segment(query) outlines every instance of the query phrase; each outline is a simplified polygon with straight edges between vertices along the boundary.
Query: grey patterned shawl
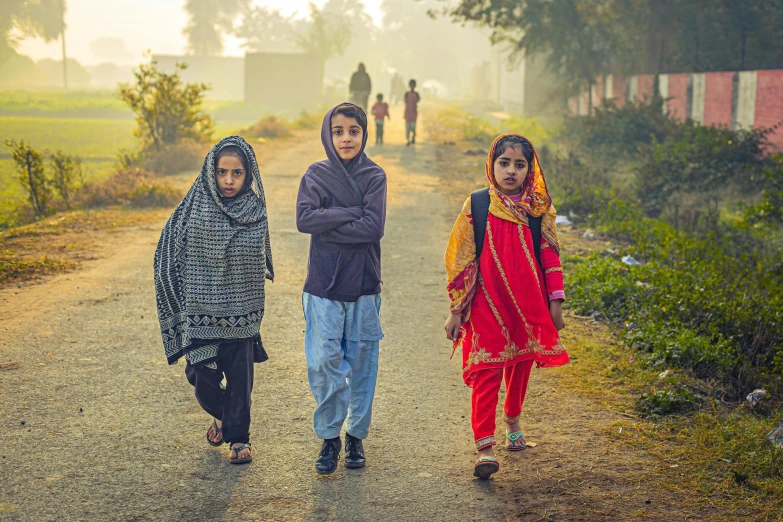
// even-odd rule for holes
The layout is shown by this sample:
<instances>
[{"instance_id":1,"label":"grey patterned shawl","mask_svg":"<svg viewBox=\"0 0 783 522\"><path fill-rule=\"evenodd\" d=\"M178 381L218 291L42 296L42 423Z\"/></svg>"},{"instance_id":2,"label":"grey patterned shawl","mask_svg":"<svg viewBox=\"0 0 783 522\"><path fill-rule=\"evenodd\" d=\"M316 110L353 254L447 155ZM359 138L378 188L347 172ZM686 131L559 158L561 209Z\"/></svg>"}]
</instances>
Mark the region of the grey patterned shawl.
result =
<instances>
[{"instance_id":1,"label":"grey patterned shawl","mask_svg":"<svg viewBox=\"0 0 783 522\"><path fill-rule=\"evenodd\" d=\"M166 223L158 243L154 259L154 276L159 321L166 356L169 364L175 364L182 355L194 366L214 366L220 342L257 336L264 311L264 279L273 279L273 273L266 204L258 166L253 150L242 137L232 136L221 140L211 149L205 160L200 174L187 194ZM226 146L235 146L244 153L248 169L245 189L232 199L221 197L215 178L215 164L219 152Z\"/></svg>"}]
</instances>

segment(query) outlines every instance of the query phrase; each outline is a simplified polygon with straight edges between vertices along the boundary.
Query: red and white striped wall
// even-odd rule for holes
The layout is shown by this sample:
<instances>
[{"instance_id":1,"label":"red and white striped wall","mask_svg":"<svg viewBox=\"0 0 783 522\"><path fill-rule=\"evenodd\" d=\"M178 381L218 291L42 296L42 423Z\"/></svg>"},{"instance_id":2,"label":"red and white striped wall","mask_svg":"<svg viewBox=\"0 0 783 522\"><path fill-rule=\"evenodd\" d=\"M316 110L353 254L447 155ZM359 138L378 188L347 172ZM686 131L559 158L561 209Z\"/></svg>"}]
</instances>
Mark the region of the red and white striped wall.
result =
<instances>
[{"instance_id":1,"label":"red and white striped wall","mask_svg":"<svg viewBox=\"0 0 783 522\"><path fill-rule=\"evenodd\" d=\"M779 127L769 139L779 150L783 151L783 70L761 70L755 71L669 74L658 75L658 90L662 98L668 99L663 110L680 120L691 119L707 126L723 126L734 129ZM626 77L610 75L599 79L590 91L568 101L572 113L583 115L587 114L590 102L594 108L604 99L613 99L621 105L630 100L642 100L652 98L655 87L655 75L638 75Z\"/></svg>"}]
</instances>

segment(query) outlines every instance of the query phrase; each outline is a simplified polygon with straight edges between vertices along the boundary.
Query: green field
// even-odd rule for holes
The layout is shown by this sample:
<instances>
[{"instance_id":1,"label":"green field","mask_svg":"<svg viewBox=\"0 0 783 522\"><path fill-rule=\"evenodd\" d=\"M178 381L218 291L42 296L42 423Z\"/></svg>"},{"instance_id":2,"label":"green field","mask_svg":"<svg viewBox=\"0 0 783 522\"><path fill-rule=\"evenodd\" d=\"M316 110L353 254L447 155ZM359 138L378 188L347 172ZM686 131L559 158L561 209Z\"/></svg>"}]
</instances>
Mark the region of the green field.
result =
<instances>
[{"instance_id":1,"label":"green field","mask_svg":"<svg viewBox=\"0 0 783 522\"><path fill-rule=\"evenodd\" d=\"M136 144L133 134L134 122L130 120L80 119L15 117L0 117L0 142L9 139L18 141L24 140L37 150L60 150L83 158L85 179L100 179L108 176L114 164L117 151L124 148L131 148ZM0 152L0 224L7 222L12 211L25 200L26 194L17 179L17 175L10 157L10 149L1 144Z\"/></svg>"}]
</instances>

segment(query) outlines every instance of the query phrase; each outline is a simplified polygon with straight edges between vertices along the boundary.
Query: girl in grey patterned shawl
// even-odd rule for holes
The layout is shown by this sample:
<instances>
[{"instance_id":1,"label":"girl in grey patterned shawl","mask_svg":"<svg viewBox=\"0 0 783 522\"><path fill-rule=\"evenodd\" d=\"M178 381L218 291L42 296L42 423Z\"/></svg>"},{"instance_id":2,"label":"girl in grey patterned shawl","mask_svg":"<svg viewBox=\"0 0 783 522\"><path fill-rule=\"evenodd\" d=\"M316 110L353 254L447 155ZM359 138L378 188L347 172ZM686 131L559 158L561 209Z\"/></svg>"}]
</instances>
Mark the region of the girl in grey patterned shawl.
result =
<instances>
[{"instance_id":1,"label":"girl in grey patterned shawl","mask_svg":"<svg viewBox=\"0 0 783 522\"><path fill-rule=\"evenodd\" d=\"M195 182L164 227L155 253L154 272L158 314L167 362L174 364L184 355L186 359L186 374L200 404L214 418L206 437L210 445L232 444L230 458L232 464L251 461L249 438L250 402L253 380L253 363L266 360L258 329L264 314L264 279L273 279L266 204L258 166L253 150L242 137L232 136L223 139L211 149ZM220 385L224 375L227 383L225 389Z\"/></svg>"}]
</instances>

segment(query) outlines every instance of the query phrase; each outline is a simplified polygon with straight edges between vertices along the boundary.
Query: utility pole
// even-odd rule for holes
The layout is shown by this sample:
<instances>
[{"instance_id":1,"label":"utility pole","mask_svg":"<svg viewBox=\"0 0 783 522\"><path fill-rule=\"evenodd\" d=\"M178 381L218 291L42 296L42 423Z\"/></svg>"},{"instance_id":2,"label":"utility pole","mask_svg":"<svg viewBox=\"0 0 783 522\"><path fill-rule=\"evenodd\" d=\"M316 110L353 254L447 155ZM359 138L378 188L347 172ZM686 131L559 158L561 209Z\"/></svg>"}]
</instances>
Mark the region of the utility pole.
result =
<instances>
[{"instance_id":1,"label":"utility pole","mask_svg":"<svg viewBox=\"0 0 783 522\"><path fill-rule=\"evenodd\" d=\"M65 36L65 0L60 0L61 14L61 34L62 56L63 78L63 85L65 90L69 89L68 88L67 67L66 47Z\"/></svg>"}]
</instances>

